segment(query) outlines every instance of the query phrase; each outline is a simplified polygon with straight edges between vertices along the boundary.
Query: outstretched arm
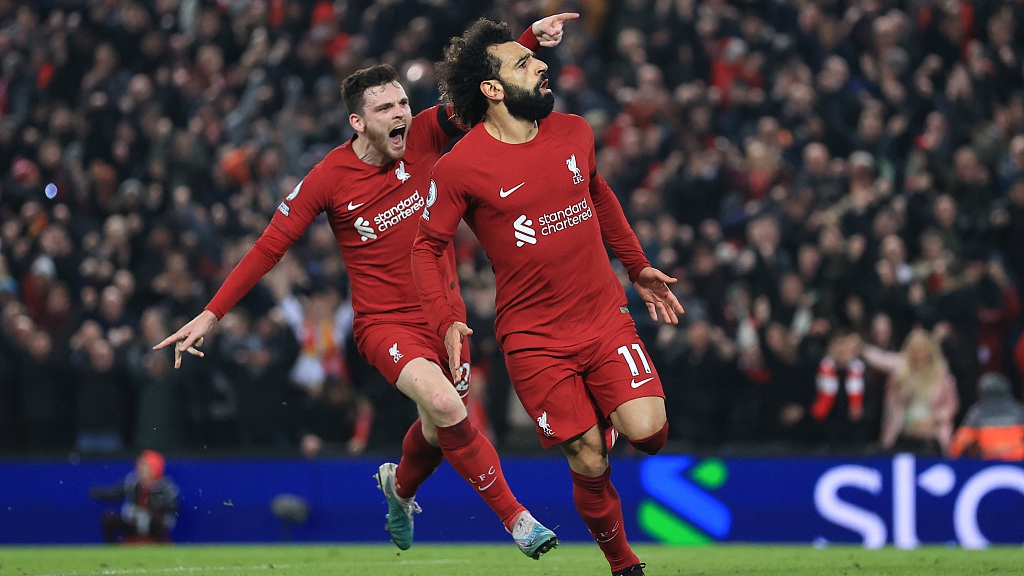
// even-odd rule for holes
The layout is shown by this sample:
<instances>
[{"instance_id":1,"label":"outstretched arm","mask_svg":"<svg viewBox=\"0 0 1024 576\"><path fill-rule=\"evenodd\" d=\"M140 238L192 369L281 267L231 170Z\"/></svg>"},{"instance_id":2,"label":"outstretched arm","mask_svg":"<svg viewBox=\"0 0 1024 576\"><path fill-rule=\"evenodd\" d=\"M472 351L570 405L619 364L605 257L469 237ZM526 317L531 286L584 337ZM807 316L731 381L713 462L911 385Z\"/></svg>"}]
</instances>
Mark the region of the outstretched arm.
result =
<instances>
[{"instance_id":1,"label":"outstretched arm","mask_svg":"<svg viewBox=\"0 0 1024 576\"><path fill-rule=\"evenodd\" d=\"M203 311L177 331L153 347L154 350L160 350L174 343L174 368L180 368L183 352L200 357L206 355L200 350L205 336L216 322L253 288L266 273L278 263L292 242L289 238L274 225L270 225L245 256L232 271L214 297Z\"/></svg>"}]
</instances>

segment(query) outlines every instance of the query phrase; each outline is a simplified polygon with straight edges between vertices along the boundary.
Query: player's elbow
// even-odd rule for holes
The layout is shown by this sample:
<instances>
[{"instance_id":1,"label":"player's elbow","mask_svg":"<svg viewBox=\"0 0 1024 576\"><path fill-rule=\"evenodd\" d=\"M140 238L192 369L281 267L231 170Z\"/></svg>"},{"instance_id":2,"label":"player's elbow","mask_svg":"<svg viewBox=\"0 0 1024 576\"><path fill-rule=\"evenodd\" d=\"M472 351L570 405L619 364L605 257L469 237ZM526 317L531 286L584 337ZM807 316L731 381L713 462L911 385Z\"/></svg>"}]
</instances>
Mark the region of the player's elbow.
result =
<instances>
[{"instance_id":1,"label":"player's elbow","mask_svg":"<svg viewBox=\"0 0 1024 576\"><path fill-rule=\"evenodd\" d=\"M435 260L440 257L446 244L424 233L421 228L414 240L412 248L412 257L414 262L418 260L425 261Z\"/></svg>"}]
</instances>

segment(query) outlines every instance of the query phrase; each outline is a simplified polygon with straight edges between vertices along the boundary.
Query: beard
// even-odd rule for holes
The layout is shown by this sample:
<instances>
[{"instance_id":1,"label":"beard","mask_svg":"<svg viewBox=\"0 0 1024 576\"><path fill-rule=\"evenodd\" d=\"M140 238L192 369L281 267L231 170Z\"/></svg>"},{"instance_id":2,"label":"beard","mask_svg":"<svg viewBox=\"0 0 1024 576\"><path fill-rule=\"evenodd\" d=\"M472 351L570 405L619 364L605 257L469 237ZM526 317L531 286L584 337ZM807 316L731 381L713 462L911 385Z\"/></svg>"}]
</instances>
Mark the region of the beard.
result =
<instances>
[{"instance_id":1,"label":"beard","mask_svg":"<svg viewBox=\"0 0 1024 576\"><path fill-rule=\"evenodd\" d=\"M509 113L514 117L530 121L537 121L546 117L552 112L555 102L553 93L542 94L539 87L548 77L544 74L533 90L529 90L501 82L505 92L504 102Z\"/></svg>"}]
</instances>

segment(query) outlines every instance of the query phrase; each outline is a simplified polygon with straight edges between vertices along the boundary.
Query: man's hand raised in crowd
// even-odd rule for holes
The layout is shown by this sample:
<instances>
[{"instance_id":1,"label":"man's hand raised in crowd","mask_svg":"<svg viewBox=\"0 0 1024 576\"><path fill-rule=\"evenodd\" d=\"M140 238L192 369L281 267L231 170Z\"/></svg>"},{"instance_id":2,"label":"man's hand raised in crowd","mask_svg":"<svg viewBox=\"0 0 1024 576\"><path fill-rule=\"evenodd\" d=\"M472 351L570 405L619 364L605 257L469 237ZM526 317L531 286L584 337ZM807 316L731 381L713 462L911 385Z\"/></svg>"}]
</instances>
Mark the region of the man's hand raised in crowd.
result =
<instances>
[{"instance_id":1,"label":"man's hand raised in crowd","mask_svg":"<svg viewBox=\"0 0 1024 576\"><path fill-rule=\"evenodd\" d=\"M213 325L218 319L210 310L205 310L198 315L173 334L169 336L153 347L153 350L160 350L173 343L174 347L174 369L180 368L183 351L195 356L204 357L204 352L198 349L203 345L205 335L209 332Z\"/></svg>"},{"instance_id":2,"label":"man's hand raised in crowd","mask_svg":"<svg viewBox=\"0 0 1024 576\"><path fill-rule=\"evenodd\" d=\"M667 324L679 324L678 316L685 312L674 293L670 290L668 285L676 283L677 279L666 275L658 269L648 266L641 271L634 286L637 291L646 304L652 320L657 321L660 315Z\"/></svg>"}]
</instances>

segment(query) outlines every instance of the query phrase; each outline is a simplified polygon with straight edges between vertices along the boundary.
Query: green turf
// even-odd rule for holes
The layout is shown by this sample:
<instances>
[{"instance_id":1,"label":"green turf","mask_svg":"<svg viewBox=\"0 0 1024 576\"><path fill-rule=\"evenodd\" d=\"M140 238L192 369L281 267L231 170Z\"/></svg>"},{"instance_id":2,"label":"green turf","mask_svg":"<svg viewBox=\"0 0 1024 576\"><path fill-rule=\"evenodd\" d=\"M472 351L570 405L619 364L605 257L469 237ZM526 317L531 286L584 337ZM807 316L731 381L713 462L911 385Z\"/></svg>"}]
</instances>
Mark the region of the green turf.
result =
<instances>
[{"instance_id":1,"label":"green turf","mask_svg":"<svg viewBox=\"0 0 1024 576\"><path fill-rule=\"evenodd\" d=\"M595 544L566 543L536 562L524 556L513 545L440 545L418 544L404 553L389 545L195 545L111 547L91 546L39 547L0 547L0 575L135 575L172 574L242 576L303 576L372 574L390 576L480 576L503 575L594 576L609 575L606 563ZM809 546L770 546L724 545L712 547L669 547L642 545L634 548L647 565L648 576L687 575L891 575L961 576L987 574L1024 574L1024 549L1003 547L979 551L932 547L911 551L887 549L869 551L856 547L836 546L817 550Z\"/></svg>"}]
</instances>

